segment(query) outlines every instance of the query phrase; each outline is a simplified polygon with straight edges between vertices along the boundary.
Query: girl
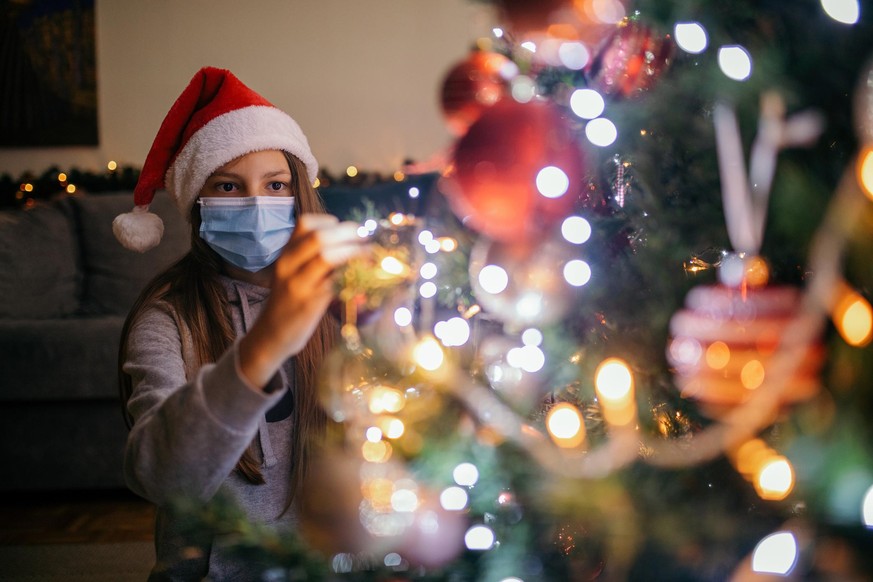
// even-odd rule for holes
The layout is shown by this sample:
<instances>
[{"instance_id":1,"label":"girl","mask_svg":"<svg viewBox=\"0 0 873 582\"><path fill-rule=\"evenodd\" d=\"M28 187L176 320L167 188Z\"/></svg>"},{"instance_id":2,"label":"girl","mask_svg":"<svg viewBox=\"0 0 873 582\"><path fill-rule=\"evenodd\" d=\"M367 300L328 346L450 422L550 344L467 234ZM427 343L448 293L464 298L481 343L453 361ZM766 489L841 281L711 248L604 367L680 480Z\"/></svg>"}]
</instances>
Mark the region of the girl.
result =
<instances>
[{"instance_id":1,"label":"girl","mask_svg":"<svg viewBox=\"0 0 873 582\"><path fill-rule=\"evenodd\" d=\"M224 70L205 68L198 72L167 115L146 160L134 194L135 211L117 217L113 225L116 236L126 247L142 251L160 242L162 223L147 210L156 190L164 186L191 223L191 251L146 286L125 322L119 354L121 392L132 426L125 452L125 474L130 489L157 505L155 542L157 558L150 580L255 580L262 574L258 565L234 562L215 540L187 539L166 506L176 498L208 500L220 491L229 496L254 520L285 528L295 526L294 495L306 473L309 450L327 423L316 396L314 375L332 341L334 326L325 312L332 298L331 272L360 250L355 226L326 215L312 186L318 167L299 125Z\"/></svg>"}]
</instances>

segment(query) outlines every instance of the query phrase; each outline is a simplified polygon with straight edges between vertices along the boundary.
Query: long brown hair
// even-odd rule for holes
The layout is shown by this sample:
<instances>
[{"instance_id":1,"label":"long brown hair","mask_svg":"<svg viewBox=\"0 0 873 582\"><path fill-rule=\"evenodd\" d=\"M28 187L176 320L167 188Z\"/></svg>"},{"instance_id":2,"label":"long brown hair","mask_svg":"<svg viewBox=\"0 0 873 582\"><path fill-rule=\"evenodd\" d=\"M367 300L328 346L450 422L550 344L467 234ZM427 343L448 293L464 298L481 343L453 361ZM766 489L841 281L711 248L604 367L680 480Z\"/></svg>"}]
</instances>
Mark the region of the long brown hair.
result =
<instances>
[{"instance_id":1,"label":"long brown hair","mask_svg":"<svg viewBox=\"0 0 873 582\"><path fill-rule=\"evenodd\" d=\"M145 310L156 302L163 301L169 304L190 332L197 359L196 366L216 361L234 341L226 295L219 279L223 262L199 235L200 219L199 204L193 204L191 212L191 248L187 254L153 279L143 290L132 307L123 327L118 360L119 387L124 417L129 428L134 422L126 406L132 392L132 378L123 371L131 328ZM316 378L321 363L332 346L336 336L336 323L330 315L326 315L303 350L295 356L291 496L298 491L307 471L312 447L324 434L327 418L318 400ZM295 208L298 213L325 213L320 196L308 179L305 165L295 157L285 152L291 175L291 189L297 198ZM245 479L254 484L264 483L253 441L238 462L236 469Z\"/></svg>"}]
</instances>

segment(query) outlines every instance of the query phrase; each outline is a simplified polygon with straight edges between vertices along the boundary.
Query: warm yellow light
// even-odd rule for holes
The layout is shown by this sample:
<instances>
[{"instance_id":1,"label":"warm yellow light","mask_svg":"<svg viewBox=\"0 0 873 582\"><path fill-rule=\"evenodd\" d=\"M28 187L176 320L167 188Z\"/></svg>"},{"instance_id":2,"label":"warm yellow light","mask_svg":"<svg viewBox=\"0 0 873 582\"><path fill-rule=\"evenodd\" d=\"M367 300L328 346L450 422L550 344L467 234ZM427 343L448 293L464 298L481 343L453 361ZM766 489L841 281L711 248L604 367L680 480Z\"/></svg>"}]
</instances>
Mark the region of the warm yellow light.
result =
<instances>
[{"instance_id":1,"label":"warm yellow light","mask_svg":"<svg viewBox=\"0 0 873 582\"><path fill-rule=\"evenodd\" d=\"M346 172L347 176L352 177L356 177L358 173L358 169L353 165L351 165L347 167Z\"/></svg>"},{"instance_id":2,"label":"warm yellow light","mask_svg":"<svg viewBox=\"0 0 873 582\"><path fill-rule=\"evenodd\" d=\"M107 169L110 171L115 171L117 168L117 163L114 161L109 161L107 164Z\"/></svg>"},{"instance_id":3,"label":"warm yellow light","mask_svg":"<svg viewBox=\"0 0 873 582\"><path fill-rule=\"evenodd\" d=\"M705 356L707 364L710 367L717 370L723 369L730 362L731 352L727 344L721 341L716 341L709 345L706 350Z\"/></svg>"},{"instance_id":4,"label":"warm yellow light","mask_svg":"<svg viewBox=\"0 0 873 582\"><path fill-rule=\"evenodd\" d=\"M574 406L568 403L559 403L552 408L549 412L546 419L546 426L549 433L554 442L559 446L565 448L572 448L578 446L585 438L585 429L582 417L578 409Z\"/></svg>"},{"instance_id":5,"label":"warm yellow light","mask_svg":"<svg viewBox=\"0 0 873 582\"><path fill-rule=\"evenodd\" d=\"M758 388L764 382L765 374L765 370L763 364L757 360L751 360L743 366L740 375L741 382L746 389L753 390Z\"/></svg>"},{"instance_id":6,"label":"warm yellow light","mask_svg":"<svg viewBox=\"0 0 873 582\"><path fill-rule=\"evenodd\" d=\"M769 279L769 267L766 261L760 257L756 256L750 258L745 265L745 273L746 283L753 287L760 287L766 284Z\"/></svg>"},{"instance_id":7,"label":"warm yellow light","mask_svg":"<svg viewBox=\"0 0 873 582\"><path fill-rule=\"evenodd\" d=\"M431 336L426 336L420 340L413 350L413 359L417 365L426 370L431 371L435 371L441 367L445 359L444 353L439 341Z\"/></svg>"},{"instance_id":8,"label":"warm yellow light","mask_svg":"<svg viewBox=\"0 0 873 582\"><path fill-rule=\"evenodd\" d=\"M869 197L873 200L873 146L868 146L859 156L857 166L857 178L865 193Z\"/></svg>"},{"instance_id":9,"label":"warm yellow light","mask_svg":"<svg viewBox=\"0 0 873 582\"><path fill-rule=\"evenodd\" d=\"M34 188L32 184L28 183L24 184L22 189L26 192L32 192Z\"/></svg>"},{"instance_id":10,"label":"warm yellow light","mask_svg":"<svg viewBox=\"0 0 873 582\"><path fill-rule=\"evenodd\" d=\"M613 402L618 402L628 400L632 394L633 382L633 378L630 370L627 364L622 360L618 358L608 358L599 365L595 373L595 385L598 396L601 400L607 400Z\"/></svg>"},{"instance_id":11,"label":"warm yellow light","mask_svg":"<svg viewBox=\"0 0 873 582\"><path fill-rule=\"evenodd\" d=\"M76 186L72 184L68 184L66 188L66 192L70 194L72 194L76 192Z\"/></svg>"},{"instance_id":12,"label":"warm yellow light","mask_svg":"<svg viewBox=\"0 0 873 582\"><path fill-rule=\"evenodd\" d=\"M385 463L390 457L392 452L392 448L390 444L384 441L375 442L367 441L362 446L362 456L366 461L376 463Z\"/></svg>"},{"instance_id":13,"label":"warm yellow light","mask_svg":"<svg viewBox=\"0 0 873 582\"><path fill-rule=\"evenodd\" d=\"M313 188L317 188L320 187L321 183L320 179L318 178L316 178L313 183Z\"/></svg>"},{"instance_id":14,"label":"warm yellow light","mask_svg":"<svg viewBox=\"0 0 873 582\"><path fill-rule=\"evenodd\" d=\"M866 345L873 339L873 310L867 300L859 294L851 290L847 290L837 304L833 315L836 326L843 339L850 345L858 347Z\"/></svg>"},{"instance_id":15,"label":"warm yellow light","mask_svg":"<svg viewBox=\"0 0 873 582\"><path fill-rule=\"evenodd\" d=\"M66 182L67 180L67 175L64 173L62 172L58 174L58 181L61 182Z\"/></svg>"},{"instance_id":16,"label":"warm yellow light","mask_svg":"<svg viewBox=\"0 0 873 582\"><path fill-rule=\"evenodd\" d=\"M633 391L633 377L629 367L624 361L618 358L608 358L599 365L595 373L595 388L601 407L604 418L609 424L621 426L628 425L634 421L636 414Z\"/></svg>"},{"instance_id":17,"label":"warm yellow light","mask_svg":"<svg viewBox=\"0 0 873 582\"><path fill-rule=\"evenodd\" d=\"M399 390L386 386L378 385L370 392L368 406L371 413L380 414L384 412L394 413L399 411L405 406L405 395Z\"/></svg>"},{"instance_id":18,"label":"warm yellow light","mask_svg":"<svg viewBox=\"0 0 873 582\"><path fill-rule=\"evenodd\" d=\"M389 222L395 225L402 225L405 220L405 216L401 213L394 212L390 214L389 218Z\"/></svg>"},{"instance_id":19,"label":"warm yellow light","mask_svg":"<svg viewBox=\"0 0 873 582\"><path fill-rule=\"evenodd\" d=\"M399 260L395 257L391 256L386 256L381 260L380 265L382 270L390 275L398 276L403 274L407 267Z\"/></svg>"},{"instance_id":20,"label":"warm yellow light","mask_svg":"<svg viewBox=\"0 0 873 582\"><path fill-rule=\"evenodd\" d=\"M792 467L788 460L782 456L776 455L764 462L756 476L755 482L754 482L756 490L761 498L767 500L780 500L785 499L794 487L794 472Z\"/></svg>"},{"instance_id":21,"label":"warm yellow light","mask_svg":"<svg viewBox=\"0 0 873 582\"><path fill-rule=\"evenodd\" d=\"M361 488L362 495L377 511L381 510L384 511L390 508L391 502L391 498L395 490L394 482L389 479L383 478L373 478L362 481Z\"/></svg>"},{"instance_id":22,"label":"warm yellow light","mask_svg":"<svg viewBox=\"0 0 873 582\"><path fill-rule=\"evenodd\" d=\"M387 438L392 439L400 438L405 433L405 426L401 419L388 416L383 416L378 421L379 427Z\"/></svg>"},{"instance_id":23,"label":"warm yellow light","mask_svg":"<svg viewBox=\"0 0 873 582\"><path fill-rule=\"evenodd\" d=\"M458 244L456 240L450 237L440 237L439 239L440 247L443 252L451 252L457 249Z\"/></svg>"},{"instance_id":24,"label":"warm yellow light","mask_svg":"<svg viewBox=\"0 0 873 582\"><path fill-rule=\"evenodd\" d=\"M393 177L396 182L401 182L405 179L405 175L401 170L400 172L399 170L394 172Z\"/></svg>"},{"instance_id":25,"label":"warm yellow light","mask_svg":"<svg viewBox=\"0 0 873 582\"><path fill-rule=\"evenodd\" d=\"M744 443L732 454L733 463L738 472L747 477L757 474L764 461L770 458L775 454L766 444L763 440L755 438Z\"/></svg>"}]
</instances>

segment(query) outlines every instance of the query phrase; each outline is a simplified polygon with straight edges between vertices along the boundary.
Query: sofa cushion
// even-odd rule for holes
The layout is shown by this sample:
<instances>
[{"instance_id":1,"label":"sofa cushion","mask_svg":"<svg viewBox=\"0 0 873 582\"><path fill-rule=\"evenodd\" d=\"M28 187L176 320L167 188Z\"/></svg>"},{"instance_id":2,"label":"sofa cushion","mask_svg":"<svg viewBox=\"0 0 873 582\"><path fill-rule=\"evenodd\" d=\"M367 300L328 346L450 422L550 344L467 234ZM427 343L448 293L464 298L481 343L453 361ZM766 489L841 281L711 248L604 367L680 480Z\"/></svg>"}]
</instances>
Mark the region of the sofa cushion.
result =
<instances>
[{"instance_id":1,"label":"sofa cushion","mask_svg":"<svg viewBox=\"0 0 873 582\"><path fill-rule=\"evenodd\" d=\"M82 261L84 269L82 311L86 314L126 314L144 285L158 273L187 252L190 244L189 226L165 192L158 192L150 208L151 212L161 217L164 223L164 233L161 243L156 247L144 253L131 251L121 246L112 233L112 221L119 214L132 211L134 197L128 192L83 196L73 201L78 211L82 246Z\"/></svg>"},{"instance_id":2,"label":"sofa cushion","mask_svg":"<svg viewBox=\"0 0 873 582\"><path fill-rule=\"evenodd\" d=\"M26 210L0 211L0 302L0 318L43 318L60 317L72 314L77 309L81 280L78 269L79 249L68 199L55 202L40 204Z\"/></svg>"},{"instance_id":3,"label":"sofa cushion","mask_svg":"<svg viewBox=\"0 0 873 582\"><path fill-rule=\"evenodd\" d=\"M123 315L39 320L0 320L0 352L2 356L2 376L0 380L0 407L11 401L24 401L118 399L117 366L119 344L124 320Z\"/></svg>"}]
</instances>

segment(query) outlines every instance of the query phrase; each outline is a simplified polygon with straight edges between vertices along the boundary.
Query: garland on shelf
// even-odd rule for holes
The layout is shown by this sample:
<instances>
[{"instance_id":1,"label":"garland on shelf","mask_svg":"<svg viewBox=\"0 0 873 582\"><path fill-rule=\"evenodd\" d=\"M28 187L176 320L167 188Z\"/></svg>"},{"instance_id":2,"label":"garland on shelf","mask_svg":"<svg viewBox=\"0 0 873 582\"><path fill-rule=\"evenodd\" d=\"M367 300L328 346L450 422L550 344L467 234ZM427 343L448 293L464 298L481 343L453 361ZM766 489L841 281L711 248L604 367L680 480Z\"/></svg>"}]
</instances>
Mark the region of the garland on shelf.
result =
<instances>
[{"instance_id":1,"label":"garland on shelf","mask_svg":"<svg viewBox=\"0 0 873 582\"><path fill-rule=\"evenodd\" d=\"M119 167L115 162L109 162L105 171L88 171L75 168L64 170L57 166L53 166L40 173L26 172L16 178L8 173L0 173L0 209L31 207L39 201L51 200L61 196L85 193L94 194L132 190L135 186L141 171L140 167L130 166ZM362 171L351 165L344 173L335 174L325 169L320 170L316 186L322 188L333 186L368 187L389 182L403 182L407 175L401 170L389 175L374 171Z\"/></svg>"}]
</instances>

